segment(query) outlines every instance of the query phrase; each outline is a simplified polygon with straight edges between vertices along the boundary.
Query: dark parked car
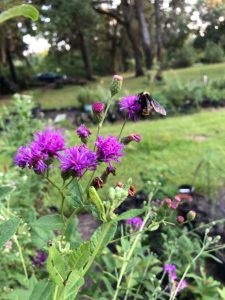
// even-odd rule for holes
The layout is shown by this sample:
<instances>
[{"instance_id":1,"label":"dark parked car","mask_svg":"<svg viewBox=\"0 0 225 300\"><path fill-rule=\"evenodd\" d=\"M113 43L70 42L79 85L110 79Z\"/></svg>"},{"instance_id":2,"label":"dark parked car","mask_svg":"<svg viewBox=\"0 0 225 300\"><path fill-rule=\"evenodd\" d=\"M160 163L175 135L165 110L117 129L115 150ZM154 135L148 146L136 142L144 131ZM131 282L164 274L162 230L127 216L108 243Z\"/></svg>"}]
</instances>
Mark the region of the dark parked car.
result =
<instances>
[{"instance_id":1,"label":"dark parked car","mask_svg":"<svg viewBox=\"0 0 225 300\"><path fill-rule=\"evenodd\" d=\"M48 72L44 73L40 73L35 76L35 79L42 82L49 83L54 83L54 82L67 80L67 76L65 75L52 72Z\"/></svg>"}]
</instances>

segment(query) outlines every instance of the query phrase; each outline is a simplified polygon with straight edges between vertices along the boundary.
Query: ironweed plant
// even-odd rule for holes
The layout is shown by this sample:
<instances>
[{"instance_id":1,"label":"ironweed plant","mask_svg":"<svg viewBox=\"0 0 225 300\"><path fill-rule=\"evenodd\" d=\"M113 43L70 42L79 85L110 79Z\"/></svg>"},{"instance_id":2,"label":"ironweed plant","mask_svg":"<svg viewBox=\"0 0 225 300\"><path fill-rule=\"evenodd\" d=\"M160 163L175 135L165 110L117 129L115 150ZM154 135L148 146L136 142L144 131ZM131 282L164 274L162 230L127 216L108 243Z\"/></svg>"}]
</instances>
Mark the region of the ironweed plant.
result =
<instances>
[{"instance_id":1,"label":"ironweed plant","mask_svg":"<svg viewBox=\"0 0 225 300\"><path fill-rule=\"evenodd\" d=\"M118 215L118 209L128 196L134 195L135 189L130 178L125 184L120 182L114 187L109 187L106 199L101 199L97 190L104 187L109 177L116 174L116 164L121 164L126 148L132 142L141 142L141 136L136 132L124 137L123 132L127 119L137 122L140 118L151 116L153 111L166 115L164 108L147 93L142 93L125 97L119 102L120 110L125 112L124 121L117 136L110 135L106 137L101 134L103 124L115 96L121 89L123 78L115 74L111 86L111 95L106 106L100 102L92 104L93 117L97 125L97 133L94 143L90 143L91 130L81 123L76 132L82 142L78 145L68 147L62 130L47 128L34 134L31 143L19 147L14 159L15 165L22 169L27 168L46 181L57 190L61 200L60 214L48 214L38 219L34 216L29 224L33 243L40 248L33 260L34 265L42 265L46 261L49 278L41 280L33 279L27 268L21 248L18 244L21 261L26 279L26 287L29 292L29 299L36 299L41 295L43 299L61 300L66 299L74 299L82 294L82 287L85 282L85 278L97 261L99 256L105 254L107 244L116 244L116 252L120 257L121 264L113 277L112 287L115 291L110 297L114 300L121 298L127 299L134 294L136 299L140 299L139 294L148 271L156 259L149 251L147 245L141 245L146 233L158 230L163 225L173 225L175 220L171 221L171 212L175 211L182 199L166 199L161 203L152 201L154 195L160 186L157 182L146 182L150 186L148 199L140 209L132 209ZM176 268L172 264L170 258L164 268L162 278L157 281L153 271L153 299L161 299L165 294L171 300L175 299L179 292L185 288L187 284L185 278L192 265L206 249L212 250L212 246L216 241L208 238L207 233L200 251L189 264L179 279L176 274ZM75 216L80 209L84 210L93 215L101 224L88 241L81 242L74 232L76 232ZM10 208L6 209L9 215L5 215L4 222L0 224L0 234L10 225L11 231L4 237L3 246L15 234L19 221L17 217L9 219L10 213ZM141 257L148 257L148 262L142 280L135 291L132 290L133 275L137 276L136 264ZM195 218L195 211L189 211L186 220L182 216L178 216L175 225L189 222ZM74 209L69 216L65 212L65 205L71 195L73 196ZM127 228L118 239L115 235L121 221L125 222ZM161 283L167 273L169 278L169 285L162 291ZM53 170L60 173L61 184L52 177ZM97 174L101 166L106 167L101 175ZM140 253L144 248L145 252ZM107 269L103 271L107 273Z\"/></svg>"}]
</instances>

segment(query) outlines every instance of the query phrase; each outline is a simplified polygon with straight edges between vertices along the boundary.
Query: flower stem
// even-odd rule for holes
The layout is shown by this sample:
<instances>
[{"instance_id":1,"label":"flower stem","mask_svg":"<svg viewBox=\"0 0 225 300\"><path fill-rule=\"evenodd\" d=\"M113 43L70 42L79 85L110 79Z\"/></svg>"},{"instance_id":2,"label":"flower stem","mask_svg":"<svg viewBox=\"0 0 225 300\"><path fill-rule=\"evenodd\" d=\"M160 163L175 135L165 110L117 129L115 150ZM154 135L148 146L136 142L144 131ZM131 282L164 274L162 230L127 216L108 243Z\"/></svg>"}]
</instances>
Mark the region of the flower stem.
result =
<instances>
[{"instance_id":1,"label":"flower stem","mask_svg":"<svg viewBox=\"0 0 225 300\"><path fill-rule=\"evenodd\" d=\"M126 124L127 118L125 118L122 126L119 134L118 140L120 140L122 135L122 133Z\"/></svg>"},{"instance_id":2,"label":"flower stem","mask_svg":"<svg viewBox=\"0 0 225 300\"><path fill-rule=\"evenodd\" d=\"M19 253L20 257L24 272L27 282L28 280L28 274L25 262L23 255L22 250L20 246L19 242L16 235L14 236L14 240L17 246Z\"/></svg>"},{"instance_id":3,"label":"flower stem","mask_svg":"<svg viewBox=\"0 0 225 300\"><path fill-rule=\"evenodd\" d=\"M204 251L206 247L206 245L203 245L202 249L200 251L193 259L188 265L185 270L175 290L172 292L170 297L169 300L173 300L175 299L178 292L182 283L186 276L188 272L192 265L193 264L194 264L197 259L201 256Z\"/></svg>"},{"instance_id":4,"label":"flower stem","mask_svg":"<svg viewBox=\"0 0 225 300\"><path fill-rule=\"evenodd\" d=\"M144 228L151 214L151 210L149 209L147 214L144 219L142 224L136 237L134 240L133 244L132 244L130 249L123 262L123 264L120 270L119 278L118 279L115 293L113 299L114 300L116 300L121 287L121 283L125 272L135 249L138 242L141 237L142 233L144 230Z\"/></svg>"}]
</instances>

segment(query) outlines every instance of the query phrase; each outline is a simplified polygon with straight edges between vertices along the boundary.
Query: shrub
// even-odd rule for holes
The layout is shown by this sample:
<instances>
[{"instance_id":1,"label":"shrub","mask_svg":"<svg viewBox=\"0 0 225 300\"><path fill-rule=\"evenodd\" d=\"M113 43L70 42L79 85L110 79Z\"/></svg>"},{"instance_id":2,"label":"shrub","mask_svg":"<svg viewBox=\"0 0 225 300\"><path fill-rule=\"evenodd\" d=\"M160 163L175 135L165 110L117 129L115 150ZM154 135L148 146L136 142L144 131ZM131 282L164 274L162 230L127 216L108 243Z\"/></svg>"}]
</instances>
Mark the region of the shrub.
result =
<instances>
[{"instance_id":1,"label":"shrub","mask_svg":"<svg viewBox=\"0 0 225 300\"><path fill-rule=\"evenodd\" d=\"M208 63L213 63L222 62L224 59L224 52L221 46L216 44L212 42L208 42L205 49L204 57L204 61Z\"/></svg>"},{"instance_id":2,"label":"shrub","mask_svg":"<svg viewBox=\"0 0 225 300\"><path fill-rule=\"evenodd\" d=\"M181 49L177 49L172 56L171 61L171 67L177 68L186 67L193 65L196 60L196 55L195 51L193 47L188 45L184 45Z\"/></svg>"}]
</instances>

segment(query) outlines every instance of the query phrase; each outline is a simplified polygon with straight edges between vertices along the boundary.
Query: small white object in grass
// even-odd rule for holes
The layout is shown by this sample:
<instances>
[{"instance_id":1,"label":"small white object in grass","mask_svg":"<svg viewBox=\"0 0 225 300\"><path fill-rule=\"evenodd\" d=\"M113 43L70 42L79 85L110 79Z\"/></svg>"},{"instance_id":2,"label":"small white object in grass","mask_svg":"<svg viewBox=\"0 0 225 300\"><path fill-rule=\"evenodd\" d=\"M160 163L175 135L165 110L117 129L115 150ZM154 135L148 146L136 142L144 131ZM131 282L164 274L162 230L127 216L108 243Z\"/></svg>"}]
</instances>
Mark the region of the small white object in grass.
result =
<instances>
[{"instance_id":1,"label":"small white object in grass","mask_svg":"<svg viewBox=\"0 0 225 300\"><path fill-rule=\"evenodd\" d=\"M60 114L56 115L56 116L54 120L54 123L58 123L63 121L66 120L66 114Z\"/></svg>"},{"instance_id":2,"label":"small white object in grass","mask_svg":"<svg viewBox=\"0 0 225 300\"><path fill-rule=\"evenodd\" d=\"M207 75L203 75L203 82L206 86L208 83L208 76Z\"/></svg>"}]
</instances>

